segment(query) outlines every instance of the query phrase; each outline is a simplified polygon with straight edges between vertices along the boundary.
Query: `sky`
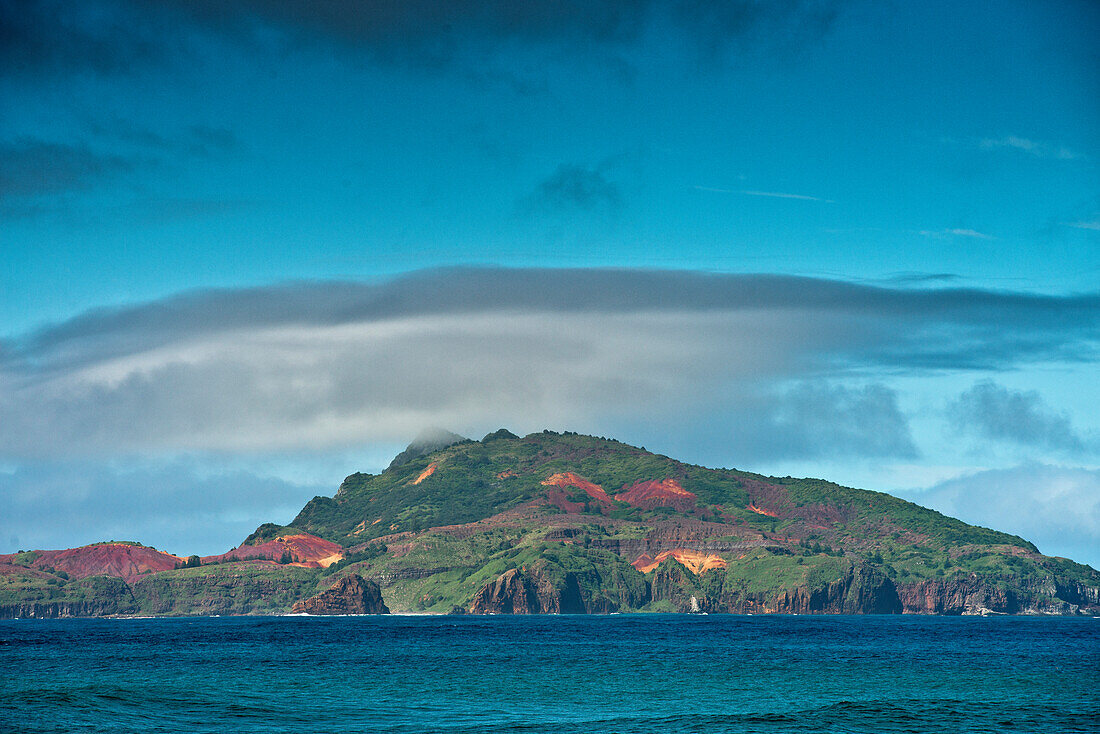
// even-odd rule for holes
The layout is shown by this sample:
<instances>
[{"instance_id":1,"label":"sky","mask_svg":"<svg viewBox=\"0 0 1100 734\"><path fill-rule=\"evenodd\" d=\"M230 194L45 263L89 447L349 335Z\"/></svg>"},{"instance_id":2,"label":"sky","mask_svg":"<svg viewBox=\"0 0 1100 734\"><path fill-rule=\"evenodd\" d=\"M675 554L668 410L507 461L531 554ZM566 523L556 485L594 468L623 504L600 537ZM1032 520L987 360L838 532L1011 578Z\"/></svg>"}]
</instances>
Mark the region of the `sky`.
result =
<instances>
[{"instance_id":1,"label":"sky","mask_svg":"<svg viewBox=\"0 0 1100 734\"><path fill-rule=\"evenodd\" d=\"M546 428L609 436L690 462L785 476L812 476L894 494L974 523L1024 535L1044 552L1100 566L1100 51L1100 6L1089 2L786 2L411 0L104 1L0 0L0 552L130 538L179 554L224 552L262 522L288 522L312 495L330 495L352 471L378 472L423 428L440 427L475 438L503 426L521 434Z\"/></svg>"}]
</instances>

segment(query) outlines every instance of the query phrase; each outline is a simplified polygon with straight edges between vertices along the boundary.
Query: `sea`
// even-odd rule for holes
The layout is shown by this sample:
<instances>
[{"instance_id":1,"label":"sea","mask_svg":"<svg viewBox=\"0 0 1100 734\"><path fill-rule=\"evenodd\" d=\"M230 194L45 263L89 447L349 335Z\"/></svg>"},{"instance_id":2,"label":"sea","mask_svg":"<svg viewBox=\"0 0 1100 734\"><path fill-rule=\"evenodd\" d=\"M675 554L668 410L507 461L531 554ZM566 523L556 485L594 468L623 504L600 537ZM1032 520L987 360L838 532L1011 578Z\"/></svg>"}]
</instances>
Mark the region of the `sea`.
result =
<instances>
[{"instance_id":1,"label":"sea","mask_svg":"<svg viewBox=\"0 0 1100 734\"><path fill-rule=\"evenodd\" d=\"M280 732L646 734L669 732L944 732L1100 732L1100 620L1089 618L872 616L645 615L489 617L391 615L354 617L263 617L30 620L0 621L0 732Z\"/></svg>"}]
</instances>

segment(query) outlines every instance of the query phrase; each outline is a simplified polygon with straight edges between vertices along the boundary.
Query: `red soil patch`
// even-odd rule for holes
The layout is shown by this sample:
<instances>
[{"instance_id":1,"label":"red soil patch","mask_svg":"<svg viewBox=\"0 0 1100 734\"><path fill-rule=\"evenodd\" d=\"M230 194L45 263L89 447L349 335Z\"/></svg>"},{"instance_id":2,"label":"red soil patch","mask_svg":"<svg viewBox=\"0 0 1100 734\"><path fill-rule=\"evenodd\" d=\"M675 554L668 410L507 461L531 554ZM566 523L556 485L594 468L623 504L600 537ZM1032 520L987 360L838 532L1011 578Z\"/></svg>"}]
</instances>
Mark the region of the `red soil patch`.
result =
<instances>
[{"instance_id":1,"label":"red soil patch","mask_svg":"<svg viewBox=\"0 0 1100 734\"><path fill-rule=\"evenodd\" d=\"M642 573L648 573L654 570L664 561L671 558L683 565L697 575L704 573L708 570L726 568L729 564L718 555L685 549L672 549L658 554L655 559L645 552L631 564Z\"/></svg>"},{"instance_id":2,"label":"red soil patch","mask_svg":"<svg viewBox=\"0 0 1100 734\"><path fill-rule=\"evenodd\" d=\"M583 490L591 498L601 503L609 506L613 504L611 498L601 486L587 480L572 472L554 474L541 483L545 486L551 486L564 488L569 487Z\"/></svg>"},{"instance_id":3,"label":"red soil patch","mask_svg":"<svg viewBox=\"0 0 1100 734\"><path fill-rule=\"evenodd\" d=\"M558 508L568 514L579 514L584 512L584 504L570 501L564 490L556 487L552 487L546 493L546 497L549 504Z\"/></svg>"},{"instance_id":4,"label":"red soil patch","mask_svg":"<svg viewBox=\"0 0 1100 734\"><path fill-rule=\"evenodd\" d=\"M495 475L497 480L501 480L512 477L518 476L517 473L510 469L499 472Z\"/></svg>"},{"instance_id":5,"label":"red soil patch","mask_svg":"<svg viewBox=\"0 0 1100 734\"><path fill-rule=\"evenodd\" d=\"M310 568L326 568L344 557L344 549L337 544L308 534L296 534L294 535L282 536L258 545L242 545L224 554L202 558L203 563L222 561L253 559L262 559L280 561L289 554L292 564Z\"/></svg>"},{"instance_id":6,"label":"red soil patch","mask_svg":"<svg viewBox=\"0 0 1100 734\"><path fill-rule=\"evenodd\" d=\"M41 570L52 569L65 572L71 578L83 578L95 575L108 575L122 578L129 582L145 574L175 569L182 559L176 556L143 546L118 543L103 543L73 549L44 551L35 551L39 554L29 566ZM0 563L10 563L15 554L0 555Z\"/></svg>"},{"instance_id":7,"label":"red soil patch","mask_svg":"<svg viewBox=\"0 0 1100 734\"><path fill-rule=\"evenodd\" d=\"M689 512L695 508L697 499L696 495L685 489L674 479L669 478L661 481L650 480L636 483L628 489L616 495L615 499L643 509L651 510L660 507L669 507L681 512Z\"/></svg>"},{"instance_id":8,"label":"red soil patch","mask_svg":"<svg viewBox=\"0 0 1100 734\"><path fill-rule=\"evenodd\" d=\"M780 517L776 512L758 507L754 504L749 504L746 509L758 514L776 518Z\"/></svg>"},{"instance_id":9,"label":"red soil patch","mask_svg":"<svg viewBox=\"0 0 1100 734\"><path fill-rule=\"evenodd\" d=\"M431 462L412 483L414 485L418 485L434 473L438 465L438 462Z\"/></svg>"}]
</instances>

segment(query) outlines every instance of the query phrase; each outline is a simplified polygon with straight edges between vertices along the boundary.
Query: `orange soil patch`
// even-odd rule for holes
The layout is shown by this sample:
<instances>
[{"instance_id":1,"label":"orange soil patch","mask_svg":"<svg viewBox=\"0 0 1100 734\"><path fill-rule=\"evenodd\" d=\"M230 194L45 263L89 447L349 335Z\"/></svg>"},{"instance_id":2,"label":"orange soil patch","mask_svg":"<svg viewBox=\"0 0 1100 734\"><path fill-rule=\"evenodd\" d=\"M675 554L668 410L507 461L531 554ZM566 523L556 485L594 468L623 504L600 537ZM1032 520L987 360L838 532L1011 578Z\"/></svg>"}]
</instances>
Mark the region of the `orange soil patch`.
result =
<instances>
[{"instance_id":1,"label":"orange soil patch","mask_svg":"<svg viewBox=\"0 0 1100 734\"><path fill-rule=\"evenodd\" d=\"M758 507L753 504L750 504L745 508L755 513L775 518L778 518L779 516L776 512Z\"/></svg>"},{"instance_id":2,"label":"orange soil patch","mask_svg":"<svg viewBox=\"0 0 1100 734\"><path fill-rule=\"evenodd\" d=\"M674 549L657 554L656 558L644 553L631 564L642 573L648 573L654 570L663 562L670 557L698 575L713 569L727 568L728 563L718 555L685 549Z\"/></svg>"},{"instance_id":3,"label":"orange soil patch","mask_svg":"<svg viewBox=\"0 0 1100 734\"><path fill-rule=\"evenodd\" d=\"M431 462L412 483L414 485L418 485L434 473L438 465L438 462Z\"/></svg>"},{"instance_id":4,"label":"orange soil patch","mask_svg":"<svg viewBox=\"0 0 1100 734\"><path fill-rule=\"evenodd\" d=\"M367 521L363 520L354 528L352 532L348 533L348 536L358 535L366 531L367 527ZM379 518L370 523L371 528L381 522L382 518Z\"/></svg>"},{"instance_id":5,"label":"orange soil patch","mask_svg":"<svg viewBox=\"0 0 1100 734\"><path fill-rule=\"evenodd\" d=\"M689 512L696 506L697 496L684 488L674 479L669 478L661 481L650 480L636 483L628 489L616 495L615 499L643 509L654 509L658 507L670 507L682 512Z\"/></svg>"},{"instance_id":6,"label":"orange soil patch","mask_svg":"<svg viewBox=\"0 0 1100 734\"><path fill-rule=\"evenodd\" d=\"M570 487L583 490L591 498L607 505L613 505L611 498L601 486L587 480L572 472L554 474L542 482L543 486Z\"/></svg>"},{"instance_id":7,"label":"orange soil patch","mask_svg":"<svg viewBox=\"0 0 1100 734\"><path fill-rule=\"evenodd\" d=\"M95 575L106 575L123 578L128 583L144 574L175 569L182 558L146 547L119 543L102 543L83 547L63 550L35 551L40 555L30 564L33 569L64 571L71 578L83 578ZM0 555L0 563L10 563L15 554Z\"/></svg>"},{"instance_id":8,"label":"orange soil patch","mask_svg":"<svg viewBox=\"0 0 1100 734\"><path fill-rule=\"evenodd\" d=\"M511 477L519 476L512 470L508 469L500 472L495 475L497 480L502 480Z\"/></svg>"},{"instance_id":9,"label":"orange soil patch","mask_svg":"<svg viewBox=\"0 0 1100 734\"><path fill-rule=\"evenodd\" d=\"M303 533L292 535L282 536L258 545L242 545L222 555L203 557L202 562L260 559L279 561L288 554L292 564L312 568L326 568L344 557L344 550L342 546L315 536Z\"/></svg>"}]
</instances>

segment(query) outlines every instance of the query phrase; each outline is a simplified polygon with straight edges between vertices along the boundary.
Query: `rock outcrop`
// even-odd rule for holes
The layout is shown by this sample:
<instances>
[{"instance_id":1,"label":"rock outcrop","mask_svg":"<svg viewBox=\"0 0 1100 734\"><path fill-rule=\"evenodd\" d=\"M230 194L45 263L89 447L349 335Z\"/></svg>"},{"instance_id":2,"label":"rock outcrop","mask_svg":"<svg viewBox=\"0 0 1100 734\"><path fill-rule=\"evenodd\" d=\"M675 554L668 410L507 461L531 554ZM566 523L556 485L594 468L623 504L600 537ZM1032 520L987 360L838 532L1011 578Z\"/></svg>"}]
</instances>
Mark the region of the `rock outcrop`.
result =
<instances>
[{"instance_id":1,"label":"rock outcrop","mask_svg":"<svg viewBox=\"0 0 1100 734\"><path fill-rule=\"evenodd\" d=\"M296 602L290 612L296 614L327 615L368 614L388 614L389 610L384 603L378 584L371 580L366 580L356 574L351 574L342 578L330 589L316 596Z\"/></svg>"},{"instance_id":2,"label":"rock outcrop","mask_svg":"<svg viewBox=\"0 0 1100 734\"><path fill-rule=\"evenodd\" d=\"M1014 592L1004 587L999 588L977 579L965 578L944 580L928 580L899 586L899 596L905 613L954 615L968 613L980 613L982 609L1003 613L1014 613L1020 609L1019 600Z\"/></svg>"},{"instance_id":3,"label":"rock outcrop","mask_svg":"<svg viewBox=\"0 0 1100 734\"><path fill-rule=\"evenodd\" d=\"M583 613L588 612L579 583L574 573L566 573L561 579L555 579L549 574L536 569L531 571L511 569L483 587L475 596L469 611L475 614L532 614Z\"/></svg>"},{"instance_id":4,"label":"rock outcrop","mask_svg":"<svg viewBox=\"0 0 1100 734\"><path fill-rule=\"evenodd\" d=\"M666 562L660 565L650 583L653 601L669 601L678 611L689 611L691 597L696 597L702 611L728 613L812 614L817 613L848 614L896 614L904 611L897 590L890 578L872 568L862 565L851 565L838 580L815 586L802 586L765 591L750 591L731 585L726 586L704 583L706 577L697 577L683 566Z\"/></svg>"},{"instance_id":5,"label":"rock outcrop","mask_svg":"<svg viewBox=\"0 0 1100 734\"><path fill-rule=\"evenodd\" d=\"M833 613L842 614L898 614L904 611L896 587L890 579L876 570L861 565L850 567L844 575L835 581L816 587L801 587L790 590L782 590L771 595L748 595L744 598L728 605L728 611L756 611L787 614Z\"/></svg>"},{"instance_id":6,"label":"rock outcrop","mask_svg":"<svg viewBox=\"0 0 1100 734\"><path fill-rule=\"evenodd\" d=\"M904 613L958 615L995 613L1002 614L1061 614L1094 613L1100 610L1100 589L1085 585L1060 583L1052 578L1037 582L1025 583L1016 588L971 576L932 580L901 585L898 590Z\"/></svg>"}]
</instances>

